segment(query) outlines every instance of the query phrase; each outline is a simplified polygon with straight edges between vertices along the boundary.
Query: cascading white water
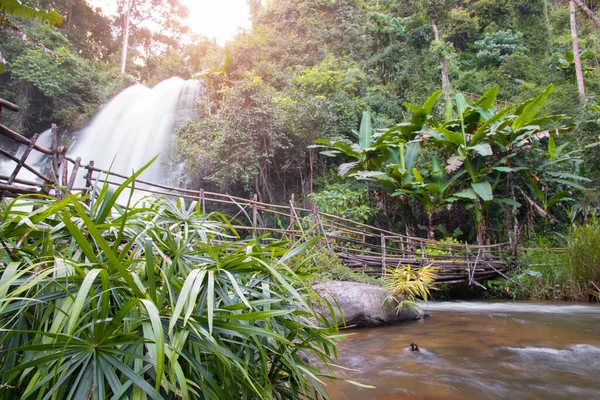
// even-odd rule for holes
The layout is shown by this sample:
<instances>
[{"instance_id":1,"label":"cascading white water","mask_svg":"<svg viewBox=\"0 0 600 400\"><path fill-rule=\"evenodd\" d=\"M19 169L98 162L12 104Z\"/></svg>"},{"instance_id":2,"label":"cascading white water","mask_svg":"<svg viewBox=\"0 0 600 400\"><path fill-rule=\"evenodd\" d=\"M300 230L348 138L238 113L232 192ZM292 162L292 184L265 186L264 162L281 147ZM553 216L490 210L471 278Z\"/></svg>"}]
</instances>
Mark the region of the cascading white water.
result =
<instances>
[{"instance_id":1,"label":"cascading white water","mask_svg":"<svg viewBox=\"0 0 600 400\"><path fill-rule=\"evenodd\" d=\"M142 85L135 85L123 91L101 109L88 127L84 129L74 145L69 151L69 155L81 157L84 166L93 160L96 167L129 176L134 171L138 170L155 156L160 156L139 178L156 183L166 183L170 177L172 169L169 165L169 160L173 150L174 138L173 133L176 127L195 116L196 110L195 104L202 93L200 82L193 80L186 81L175 77L161 82L151 89Z\"/></svg>"}]
</instances>

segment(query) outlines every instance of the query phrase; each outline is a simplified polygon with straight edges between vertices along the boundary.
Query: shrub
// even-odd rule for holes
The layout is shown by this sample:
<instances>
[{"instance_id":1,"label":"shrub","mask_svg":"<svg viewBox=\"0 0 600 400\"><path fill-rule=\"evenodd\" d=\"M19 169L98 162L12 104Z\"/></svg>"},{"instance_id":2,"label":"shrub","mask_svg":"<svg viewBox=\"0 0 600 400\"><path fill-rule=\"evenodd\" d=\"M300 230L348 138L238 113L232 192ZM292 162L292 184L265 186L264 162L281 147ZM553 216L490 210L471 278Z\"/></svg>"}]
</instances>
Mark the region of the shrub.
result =
<instances>
[{"instance_id":1,"label":"shrub","mask_svg":"<svg viewBox=\"0 0 600 400\"><path fill-rule=\"evenodd\" d=\"M573 289L573 296L578 298L585 299L593 297L600 301L600 223L598 219L593 218L586 224L574 226L569 234L567 255L571 266Z\"/></svg>"},{"instance_id":2,"label":"shrub","mask_svg":"<svg viewBox=\"0 0 600 400\"><path fill-rule=\"evenodd\" d=\"M382 281L379 279L366 274L356 272L342 263L336 255L325 248L320 248L315 246L308 252L306 256L299 257L297 270L299 274L304 273L310 284L326 283L333 281L343 281L361 283L375 285L382 285Z\"/></svg>"},{"instance_id":3,"label":"shrub","mask_svg":"<svg viewBox=\"0 0 600 400\"><path fill-rule=\"evenodd\" d=\"M380 211L377 207L372 207L369 203L367 189L353 186L348 183L334 183L326 186L322 191L312 194L311 196L321 212L330 213L362 223L366 223Z\"/></svg>"},{"instance_id":4,"label":"shrub","mask_svg":"<svg viewBox=\"0 0 600 400\"><path fill-rule=\"evenodd\" d=\"M515 33L510 30L500 31L485 34L482 40L475 42L475 47L477 48L476 59L482 66L487 66L491 65L498 66L502 65L509 55L520 52L522 53L526 51L523 41L523 36L521 32Z\"/></svg>"}]
</instances>

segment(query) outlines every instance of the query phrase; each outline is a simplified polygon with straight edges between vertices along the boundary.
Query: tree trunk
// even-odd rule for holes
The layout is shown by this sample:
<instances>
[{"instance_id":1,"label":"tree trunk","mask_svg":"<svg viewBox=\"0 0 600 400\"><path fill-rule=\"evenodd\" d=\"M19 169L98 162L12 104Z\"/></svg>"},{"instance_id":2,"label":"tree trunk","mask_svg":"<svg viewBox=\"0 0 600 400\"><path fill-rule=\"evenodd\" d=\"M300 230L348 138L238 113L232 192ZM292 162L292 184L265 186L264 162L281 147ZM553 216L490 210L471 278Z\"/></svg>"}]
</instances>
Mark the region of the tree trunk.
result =
<instances>
[{"instance_id":1,"label":"tree trunk","mask_svg":"<svg viewBox=\"0 0 600 400\"><path fill-rule=\"evenodd\" d=\"M488 223L487 218L483 218L482 220L477 222L477 239L478 245L487 245L489 244Z\"/></svg>"},{"instance_id":2,"label":"tree trunk","mask_svg":"<svg viewBox=\"0 0 600 400\"><path fill-rule=\"evenodd\" d=\"M544 10L545 14L546 22L548 29L550 28L550 24L549 15L548 9L547 0L544 0Z\"/></svg>"},{"instance_id":3,"label":"tree trunk","mask_svg":"<svg viewBox=\"0 0 600 400\"><path fill-rule=\"evenodd\" d=\"M447 104L450 102L450 93L451 89L446 60L441 53L439 56L439 62L441 67L442 77L442 87ZM431 18L430 20L434 33L434 37L435 41L440 43L442 42L436 18Z\"/></svg>"},{"instance_id":4,"label":"tree trunk","mask_svg":"<svg viewBox=\"0 0 600 400\"><path fill-rule=\"evenodd\" d=\"M120 69L121 75L125 75L127 55L129 35L130 20L130 16L133 3L133 0L127 0L126 4L126 8L124 18L123 34L121 60Z\"/></svg>"},{"instance_id":5,"label":"tree trunk","mask_svg":"<svg viewBox=\"0 0 600 400\"><path fill-rule=\"evenodd\" d=\"M574 0L570 0L570 22L572 41L574 60L576 72L577 85L581 104L585 103L585 86L584 81L581 61L580 56L577 29L576 13L576 9Z\"/></svg>"},{"instance_id":6,"label":"tree trunk","mask_svg":"<svg viewBox=\"0 0 600 400\"><path fill-rule=\"evenodd\" d=\"M574 1L586 14L591 20L593 24L596 28L600 28L600 18L581 0L574 0ZM573 1L570 2L573 3Z\"/></svg>"},{"instance_id":7,"label":"tree trunk","mask_svg":"<svg viewBox=\"0 0 600 400\"><path fill-rule=\"evenodd\" d=\"M73 0L69 0L68 5L68 11L66 23L69 26L72 20L73 6Z\"/></svg>"},{"instance_id":8,"label":"tree trunk","mask_svg":"<svg viewBox=\"0 0 600 400\"><path fill-rule=\"evenodd\" d=\"M428 213L428 239L433 240L435 239L435 231L433 226L434 218L434 213L432 212L433 213Z\"/></svg>"}]
</instances>

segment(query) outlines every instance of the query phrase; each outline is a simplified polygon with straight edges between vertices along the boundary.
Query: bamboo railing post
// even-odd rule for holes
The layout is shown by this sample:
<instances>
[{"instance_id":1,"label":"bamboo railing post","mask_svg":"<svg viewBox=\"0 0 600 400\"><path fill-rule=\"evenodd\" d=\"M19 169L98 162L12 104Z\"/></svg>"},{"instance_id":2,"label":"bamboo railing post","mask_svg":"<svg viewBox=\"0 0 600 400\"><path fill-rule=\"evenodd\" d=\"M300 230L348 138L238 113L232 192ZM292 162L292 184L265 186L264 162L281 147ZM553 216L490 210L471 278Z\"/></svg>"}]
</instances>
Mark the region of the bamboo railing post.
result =
<instances>
[{"instance_id":1,"label":"bamboo railing post","mask_svg":"<svg viewBox=\"0 0 600 400\"><path fill-rule=\"evenodd\" d=\"M385 274L386 270L386 241L385 234L381 233L380 236L381 249L382 253L381 265L382 273L382 278Z\"/></svg>"},{"instance_id":2,"label":"bamboo railing post","mask_svg":"<svg viewBox=\"0 0 600 400\"><path fill-rule=\"evenodd\" d=\"M59 163L59 167L61 170L61 187L66 188L68 184L68 162L66 158L67 147L63 145L60 145L59 148L60 159Z\"/></svg>"},{"instance_id":3,"label":"bamboo railing post","mask_svg":"<svg viewBox=\"0 0 600 400\"><path fill-rule=\"evenodd\" d=\"M53 176L51 178L54 182L56 186L59 186L59 162L58 158L59 156L58 151L57 128L56 124L53 123L51 126L51 147L52 157L51 168L51 172Z\"/></svg>"},{"instance_id":4,"label":"bamboo railing post","mask_svg":"<svg viewBox=\"0 0 600 400\"><path fill-rule=\"evenodd\" d=\"M87 168L87 172L85 180L86 181L85 186L87 190L89 196L86 200L86 204L89 206L91 203L91 198L93 195L93 185L92 183L94 166L94 162L92 159L89 164L86 168Z\"/></svg>"},{"instance_id":5,"label":"bamboo railing post","mask_svg":"<svg viewBox=\"0 0 600 400\"><path fill-rule=\"evenodd\" d=\"M67 193L71 192L71 191L73 187L77 176L78 170L80 167L81 162L81 158L77 157L71 173L71 175L66 189ZM67 165L65 161L65 170Z\"/></svg>"},{"instance_id":6,"label":"bamboo railing post","mask_svg":"<svg viewBox=\"0 0 600 400\"><path fill-rule=\"evenodd\" d=\"M293 206L290 206L289 211L289 217L290 221L289 228L288 227L289 234L288 234L290 242L294 241L295 235L295 224ZM294 199L294 193L291 194L290 204L293 205Z\"/></svg>"},{"instance_id":7,"label":"bamboo railing post","mask_svg":"<svg viewBox=\"0 0 600 400\"><path fill-rule=\"evenodd\" d=\"M362 234L362 240L363 244L361 254L363 256L365 255L366 243L366 231L363 227Z\"/></svg>"},{"instance_id":8,"label":"bamboo railing post","mask_svg":"<svg viewBox=\"0 0 600 400\"><path fill-rule=\"evenodd\" d=\"M330 252L333 252L333 248L330 242L326 232L325 233L324 227L322 223L318 209L318 205L314 204L314 209L316 220L317 218L318 225L320 228L327 247Z\"/></svg>"},{"instance_id":9,"label":"bamboo railing post","mask_svg":"<svg viewBox=\"0 0 600 400\"><path fill-rule=\"evenodd\" d=\"M13 171L7 182L8 185L12 185L18 174L25 163L35 143L39 137L39 133L35 133L31 139L30 138L31 141L27 148L23 154L17 165Z\"/></svg>"},{"instance_id":10,"label":"bamboo railing post","mask_svg":"<svg viewBox=\"0 0 600 400\"><path fill-rule=\"evenodd\" d=\"M465 261L466 259L467 273L469 277L470 275L470 266L469 255L468 242L465 241Z\"/></svg>"},{"instance_id":11,"label":"bamboo railing post","mask_svg":"<svg viewBox=\"0 0 600 400\"><path fill-rule=\"evenodd\" d=\"M290 202L290 208L294 218L298 223L301 234L303 237L305 234L305 233L302 227L301 221L296 212L294 202L294 196L293 193Z\"/></svg>"},{"instance_id":12,"label":"bamboo railing post","mask_svg":"<svg viewBox=\"0 0 600 400\"><path fill-rule=\"evenodd\" d=\"M253 198L253 202L252 209L253 207L252 222L253 232L253 236L256 240L256 236L257 216L258 211L257 204L257 198L258 200L257 194L254 194Z\"/></svg>"},{"instance_id":13,"label":"bamboo railing post","mask_svg":"<svg viewBox=\"0 0 600 400\"><path fill-rule=\"evenodd\" d=\"M204 189L200 189L199 194L199 199L200 203L201 211L203 214L206 213L205 202L205 198Z\"/></svg>"}]
</instances>

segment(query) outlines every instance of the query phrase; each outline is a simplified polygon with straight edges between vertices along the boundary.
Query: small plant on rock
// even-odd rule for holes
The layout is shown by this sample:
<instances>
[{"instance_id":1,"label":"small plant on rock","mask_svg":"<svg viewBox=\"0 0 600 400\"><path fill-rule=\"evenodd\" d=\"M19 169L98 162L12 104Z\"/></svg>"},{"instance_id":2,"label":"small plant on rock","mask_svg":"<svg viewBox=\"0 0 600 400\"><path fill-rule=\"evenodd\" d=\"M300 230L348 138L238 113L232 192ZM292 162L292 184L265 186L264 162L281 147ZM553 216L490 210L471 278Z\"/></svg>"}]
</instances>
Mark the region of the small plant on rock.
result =
<instances>
[{"instance_id":1,"label":"small plant on rock","mask_svg":"<svg viewBox=\"0 0 600 400\"><path fill-rule=\"evenodd\" d=\"M433 281L437 276L435 272L436 268L431 265L414 270L411 266L403 266L396 268L388 269L384 277L385 281L390 293L386 301L392 300L397 302L396 312L401 312L405 304L413 305L416 299L421 299L427 301L430 295L430 291L435 289L433 286Z\"/></svg>"}]
</instances>

